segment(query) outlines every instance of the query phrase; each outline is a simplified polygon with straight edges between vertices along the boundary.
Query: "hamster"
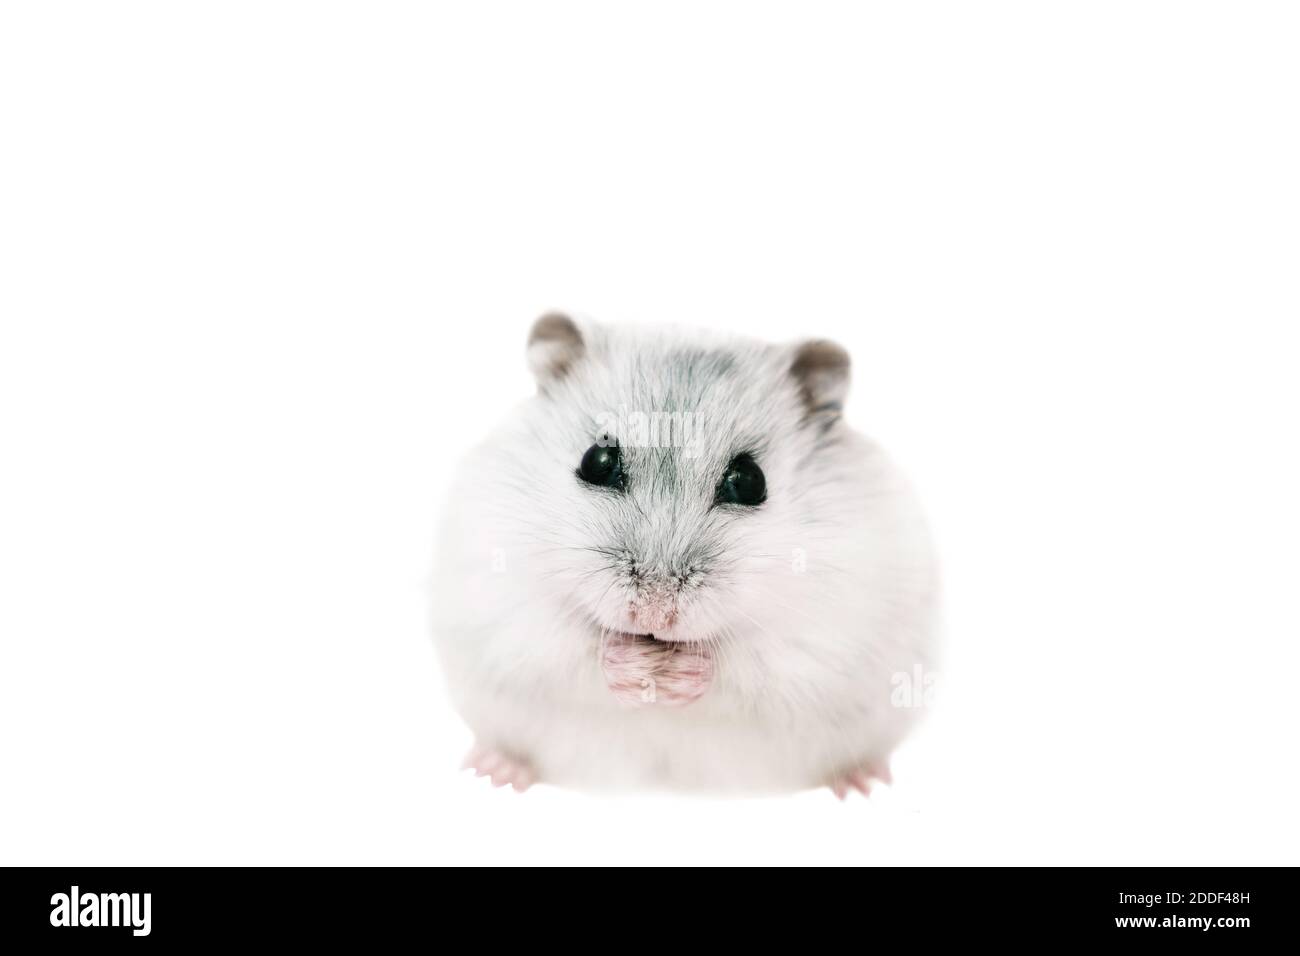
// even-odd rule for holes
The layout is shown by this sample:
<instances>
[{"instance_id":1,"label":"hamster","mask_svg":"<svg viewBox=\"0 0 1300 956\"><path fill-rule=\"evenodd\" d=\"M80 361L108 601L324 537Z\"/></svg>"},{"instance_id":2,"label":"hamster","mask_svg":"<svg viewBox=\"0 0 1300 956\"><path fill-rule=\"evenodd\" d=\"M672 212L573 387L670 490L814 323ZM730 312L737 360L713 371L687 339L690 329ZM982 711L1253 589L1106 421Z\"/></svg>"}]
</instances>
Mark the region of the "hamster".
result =
<instances>
[{"instance_id":1,"label":"hamster","mask_svg":"<svg viewBox=\"0 0 1300 956\"><path fill-rule=\"evenodd\" d=\"M550 313L533 324L525 350L538 392L468 457L455 483L440 539L435 604L436 643L452 701L477 737L466 766L519 791L538 781L588 790L668 789L717 793L774 793L828 786L840 797L888 778L888 757L919 714L914 700L898 701L899 685L932 668L938 603L935 564L926 527L908 486L877 446L851 429L840 415L851 375L848 353L827 340L777 345L717 334L601 325Z\"/></svg>"}]
</instances>

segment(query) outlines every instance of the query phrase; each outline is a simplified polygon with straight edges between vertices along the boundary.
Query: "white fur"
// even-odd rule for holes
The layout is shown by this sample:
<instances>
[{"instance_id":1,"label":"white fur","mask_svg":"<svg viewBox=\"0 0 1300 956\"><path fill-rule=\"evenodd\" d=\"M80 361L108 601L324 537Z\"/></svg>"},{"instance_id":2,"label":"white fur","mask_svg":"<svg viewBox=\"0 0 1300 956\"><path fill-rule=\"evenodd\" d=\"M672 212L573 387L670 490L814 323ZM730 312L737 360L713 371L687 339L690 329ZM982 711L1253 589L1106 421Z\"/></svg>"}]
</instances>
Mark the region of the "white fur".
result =
<instances>
[{"instance_id":1,"label":"white fur","mask_svg":"<svg viewBox=\"0 0 1300 956\"><path fill-rule=\"evenodd\" d=\"M447 510L440 549L436 614L438 647L454 702L482 744L529 763L543 783L609 789L666 787L718 791L785 791L826 784L838 773L888 757L918 711L891 705L891 677L930 665L937 588L927 533L906 485L876 446L825 413L811 414L790 369L794 347L671 330L583 326L584 354L468 457ZM628 606L638 594L625 563L632 560L650 576L696 567L678 597L678 638L705 641L714 655L716 677L704 697L680 709L619 702L601 675L599 629L628 629ZM590 487L574 471L610 416L621 411L695 413L695 448L622 448L629 480L626 493ZM714 506L714 489L729 459L740 451L752 451L767 477L767 502L755 509Z\"/></svg>"}]
</instances>

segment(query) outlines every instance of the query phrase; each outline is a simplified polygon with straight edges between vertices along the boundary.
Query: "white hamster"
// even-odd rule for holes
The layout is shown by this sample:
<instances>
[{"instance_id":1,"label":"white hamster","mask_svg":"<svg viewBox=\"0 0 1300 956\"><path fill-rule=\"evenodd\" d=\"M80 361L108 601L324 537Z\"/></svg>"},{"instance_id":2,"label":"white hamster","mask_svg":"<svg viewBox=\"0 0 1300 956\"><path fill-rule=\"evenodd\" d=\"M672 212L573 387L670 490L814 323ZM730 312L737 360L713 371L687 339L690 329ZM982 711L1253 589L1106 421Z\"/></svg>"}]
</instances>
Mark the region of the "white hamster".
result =
<instances>
[{"instance_id":1,"label":"white hamster","mask_svg":"<svg viewBox=\"0 0 1300 956\"><path fill-rule=\"evenodd\" d=\"M918 687L901 687L931 667L937 606L935 565L925 524L905 482L875 445L849 428L839 414L849 381L849 357L841 347L821 339L788 346L675 329L604 326L550 313L534 323L526 350L539 390L463 464L445 516L438 564L435 613L437 644L452 699L478 739L466 765L520 791L536 781L589 789L674 789L713 792L779 792L828 785L840 796L888 776L888 757L916 717Z\"/></svg>"}]
</instances>

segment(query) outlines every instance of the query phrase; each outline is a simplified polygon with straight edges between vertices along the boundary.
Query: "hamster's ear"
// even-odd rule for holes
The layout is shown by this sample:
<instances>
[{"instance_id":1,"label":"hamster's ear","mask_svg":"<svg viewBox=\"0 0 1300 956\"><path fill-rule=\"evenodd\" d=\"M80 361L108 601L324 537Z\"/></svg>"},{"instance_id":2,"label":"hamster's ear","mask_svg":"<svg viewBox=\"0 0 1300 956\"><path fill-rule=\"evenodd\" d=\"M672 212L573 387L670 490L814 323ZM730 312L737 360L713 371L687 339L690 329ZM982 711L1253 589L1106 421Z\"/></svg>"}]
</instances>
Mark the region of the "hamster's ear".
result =
<instances>
[{"instance_id":1,"label":"hamster's ear","mask_svg":"<svg viewBox=\"0 0 1300 956\"><path fill-rule=\"evenodd\" d=\"M850 380L850 356L842 346L828 340L810 340L795 346L789 373L794 377L804 399L808 415L833 419L838 417L847 394Z\"/></svg>"},{"instance_id":2,"label":"hamster's ear","mask_svg":"<svg viewBox=\"0 0 1300 956\"><path fill-rule=\"evenodd\" d=\"M565 376L575 362L581 358L586 348L581 332L573 320L563 313L553 312L544 315L534 322L529 335L527 347L527 359L529 367L542 390Z\"/></svg>"}]
</instances>

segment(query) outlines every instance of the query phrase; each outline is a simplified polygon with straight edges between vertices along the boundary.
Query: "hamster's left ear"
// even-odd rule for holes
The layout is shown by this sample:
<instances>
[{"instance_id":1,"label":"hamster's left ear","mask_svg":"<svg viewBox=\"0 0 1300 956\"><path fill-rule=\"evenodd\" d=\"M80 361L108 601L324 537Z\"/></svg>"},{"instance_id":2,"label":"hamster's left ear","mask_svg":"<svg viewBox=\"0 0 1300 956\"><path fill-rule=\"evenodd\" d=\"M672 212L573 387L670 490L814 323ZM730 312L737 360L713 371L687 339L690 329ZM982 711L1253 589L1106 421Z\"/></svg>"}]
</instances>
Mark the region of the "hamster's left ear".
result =
<instances>
[{"instance_id":1,"label":"hamster's left ear","mask_svg":"<svg viewBox=\"0 0 1300 956\"><path fill-rule=\"evenodd\" d=\"M526 360L542 391L564 377L585 352L586 346L579 328L569 316L558 312L544 314L534 322L529 335Z\"/></svg>"},{"instance_id":2,"label":"hamster's left ear","mask_svg":"<svg viewBox=\"0 0 1300 956\"><path fill-rule=\"evenodd\" d=\"M804 400L809 417L820 417L832 420L838 417L848 392L850 380L850 356L842 346L828 340L811 340L796 345L789 371L796 381Z\"/></svg>"}]
</instances>

